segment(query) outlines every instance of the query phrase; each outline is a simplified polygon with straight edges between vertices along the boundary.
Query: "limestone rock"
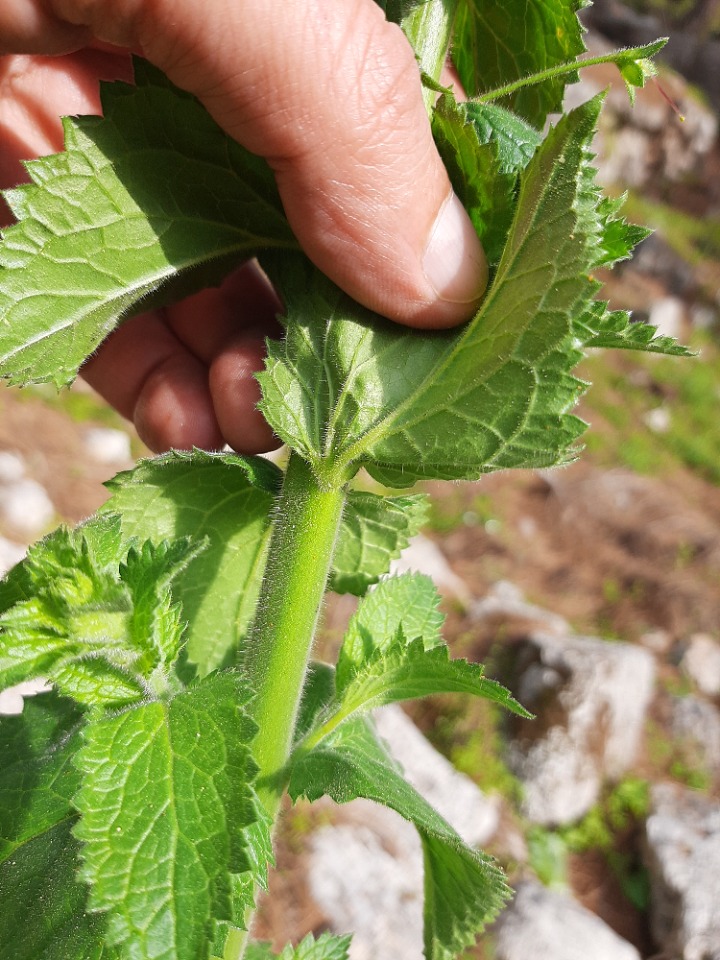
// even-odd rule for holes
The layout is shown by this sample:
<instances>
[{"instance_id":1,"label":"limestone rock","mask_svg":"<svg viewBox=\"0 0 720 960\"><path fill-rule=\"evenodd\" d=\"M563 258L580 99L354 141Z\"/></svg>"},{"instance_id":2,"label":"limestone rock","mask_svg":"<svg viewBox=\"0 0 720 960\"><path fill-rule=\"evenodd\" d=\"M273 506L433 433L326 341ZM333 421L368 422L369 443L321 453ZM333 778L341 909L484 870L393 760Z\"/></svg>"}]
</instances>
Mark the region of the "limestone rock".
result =
<instances>
[{"instance_id":1,"label":"limestone rock","mask_svg":"<svg viewBox=\"0 0 720 960\"><path fill-rule=\"evenodd\" d=\"M0 537L0 577L4 576L13 566L22 560L25 555L25 548L3 537Z\"/></svg>"},{"instance_id":2,"label":"limestone rock","mask_svg":"<svg viewBox=\"0 0 720 960\"><path fill-rule=\"evenodd\" d=\"M109 428L88 428L84 434L84 445L88 456L99 463L111 465L127 465L132 459L129 435L123 431Z\"/></svg>"},{"instance_id":3,"label":"limestone rock","mask_svg":"<svg viewBox=\"0 0 720 960\"><path fill-rule=\"evenodd\" d=\"M469 611L470 619L476 624L490 624L503 627L504 629L523 626L526 630L530 627L548 632L564 634L569 632L569 625L565 619L559 615L527 601L519 587L508 580L500 580L493 585L486 595L472 604Z\"/></svg>"},{"instance_id":4,"label":"limestone rock","mask_svg":"<svg viewBox=\"0 0 720 960\"><path fill-rule=\"evenodd\" d=\"M698 793L674 784L656 784L651 791L651 811L646 824L646 854L651 883L651 918L653 937L668 955L686 960L720 960L720 808L720 804Z\"/></svg>"},{"instance_id":5,"label":"limestone rock","mask_svg":"<svg viewBox=\"0 0 720 960\"><path fill-rule=\"evenodd\" d=\"M508 763L525 787L524 812L531 821L545 825L568 823L584 815L597 800L603 778L618 778L633 764L653 690L655 670L653 655L638 646L579 636L564 636L537 632L527 637L514 652L513 661L505 667L502 677L522 704L538 716L534 723L512 721L512 733L507 754Z\"/></svg>"},{"instance_id":6,"label":"limestone rock","mask_svg":"<svg viewBox=\"0 0 720 960\"><path fill-rule=\"evenodd\" d=\"M308 878L311 894L333 931L339 934L353 932L350 960L418 960L422 955L423 944L422 899L422 854L419 840L413 827L393 812L359 799L342 808L341 816L355 821L321 829L312 839Z\"/></svg>"},{"instance_id":7,"label":"limestone rock","mask_svg":"<svg viewBox=\"0 0 720 960\"><path fill-rule=\"evenodd\" d=\"M0 486L0 514L5 524L29 537L33 537L45 531L55 516L55 509L44 487L33 479L25 477L6 486Z\"/></svg>"},{"instance_id":8,"label":"limestone rock","mask_svg":"<svg viewBox=\"0 0 720 960\"><path fill-rule=\"evenodd\" d=\"M494 927L497 937L495 953L496 960L527 960L535 958L547 960L641 960L635 947L620 937L600 919L565 894L547 889L534 881L523 881L518 885L514 899L500 916Z\"/></svg>"},{"instance_id":9,"label":"limestone rock","mask_svg":"<svg viewBox=\"0 0 720 960\"><path fill-rule=\"evenodd\" d=\"M720 646L711 635L698 633L690 637L680 665L701 692L712 697L720 695Z\"/></svg>"},{"instance_id":10,"label":"limestone rock","mask_svg":"<svg viewBox=\"0 0 720 960\"><path fill-rule=\"evenodd\" d=\"M350 960L418 960L422 955L423 868L420 841L414 828L394 812L362 799L337 807L334 825L320 830L311 839L308 878L311 894L332 929L338 933L354 931ZM395 758L403 765L407 779L454 827L467 843L483 844L497 828L499 814L497 800L486 798L476 786L438 754L399 707L391 706L376 712L377 728Z\"/></svg>"},{"instance_id":11,"label":"limestone rock","mask_svg":"<svg viewBox=\"0 0 720 960\"><path fill-rule=\"evenodd\" d=\"M451 763L436 750L399 706L391 705L375 712L376 729L388 746L392 755L402 766L406 778L419 793L447 820L469 845L481 846L488 842L497 829L499 818L499 802L497 797L488 797L465 775L454 768Z\"/></svg>"},{"instance_id":12,"label":"limestone rock","mask_svg":"<svg viewBox=\"0 0 720 960\"><path fill-rule=\"evenodd\" d=\"M670 724L673 737L682 749L685 760L692 766L704 769L720 778L720 710L710 703L695 696L673 698Z\"/></svg>"}]
</instances>

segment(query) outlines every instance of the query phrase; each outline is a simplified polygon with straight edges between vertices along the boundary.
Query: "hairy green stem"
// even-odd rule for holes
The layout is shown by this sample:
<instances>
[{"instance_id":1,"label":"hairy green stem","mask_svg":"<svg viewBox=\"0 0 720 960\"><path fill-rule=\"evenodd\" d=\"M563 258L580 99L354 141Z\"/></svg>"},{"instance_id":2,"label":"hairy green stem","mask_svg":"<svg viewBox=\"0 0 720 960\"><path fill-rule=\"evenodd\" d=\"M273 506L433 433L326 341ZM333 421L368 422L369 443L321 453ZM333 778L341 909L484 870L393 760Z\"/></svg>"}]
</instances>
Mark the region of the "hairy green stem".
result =
<instances>
[{"instance_id":1,"label":"hairy green stem","mask_svg":"<svg viewBox=\"0 0 720 960\"><path fill-rule=\"evenodd\" d=\"M315 629L323 597L345 498L344 488L321 489L305 460L292 452L276 510L268 559L254 623L249 636L245 658L245 669L256 694L252 710L260 729L254 744L255 758L260 767L259 788L261 799L272 816L275 812L283 788L282 775L289 756L295 723Z\"/></svg>"},{"instance_id":2,"label":"hairy green stem","mask_svg":"<svg viewBox=\"0 0 720 960\"><path fill-rule=\"evenodd\" d=\"M275 819L285 784L285 770L289 757L306 672L345 500L345 486L324 488L319 485L310 466L294 451L290 456L282 489L275 507L273 531L255 619L249 634L243 662L244 670L256 694L251 709L259 728L253 751L259 770L257 785L259 799L271 817ZM226 940L223 960L242 960L248 943L248 932L233 929ZM247 916L246 925L249 929L251 916Z\"/></svg>"},{"instance_id":3,"label":"hairy green stem","mask_svg":"<svg viewBox=\"0 0 720 960\"><path fill-rule=\"evenodd\" d=\"M609 54L574 60L535 73L472 98L473 103L486 103L509 96L521 89L552 79L575 72L586 67L610 63L619 65L621 60L626 60L636 54L644 59L663 46L666 41L660 40L654 44L639 48L628 48L614 51Z\"/></svg>"}]
</instances>

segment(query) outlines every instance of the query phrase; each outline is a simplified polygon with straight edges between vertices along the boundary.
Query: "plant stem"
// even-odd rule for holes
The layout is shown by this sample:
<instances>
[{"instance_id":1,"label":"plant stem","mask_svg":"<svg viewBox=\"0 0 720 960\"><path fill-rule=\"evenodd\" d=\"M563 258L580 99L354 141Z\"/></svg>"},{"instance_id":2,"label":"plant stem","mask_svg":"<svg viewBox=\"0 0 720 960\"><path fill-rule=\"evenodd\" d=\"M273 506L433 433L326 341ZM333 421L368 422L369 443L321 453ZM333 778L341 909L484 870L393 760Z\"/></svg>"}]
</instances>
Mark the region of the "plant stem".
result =
<instances>
[{"instance_id":1,"label":"plant stem","mask_svg":"<svg viewBox=\"0 0 720 960\"><path fill-rule=\"evenodd\" d=\"M416 4L410 13L403 18L401 25L414 50L423 71L435 81L439 81L446 61L459 0L427 0L427 2ZM437 94L432 90L427 88L422 91L428 113L430 113Z\"/></svg>"},{"instance_id":2,"label":"plant stem","mask_svg":"<svg viewBox=\"0 0 720 960\"><path fill-rule=\"evenodd\" d=\"M260 729L253 747L255 758L260 767L257 792L271 817L275 815L283 788L282 775L288 759L305 675L345 499L345 488L321 489L308 464L297 454L291 453L282 490L276 508L273 533L255 620L249 636L244 662L245 670L256 693L251 711Z\"/></svg>"},{"instance_id":3,"label":"plant stem","mask_svg":"<svg viewBox=\"0 0 720 960\"><path fill-rule=\"evenodd\" d=\"M633 54L650 56L656 47L660 48L664 45L664 41L657 41L656 44L641 48L631 48L614 51L608 54L570 61L530 75L472 98L473 103L487 103L510 95L521 89L580 70L586 67L609 63L618 65L620 61L630 59Z\"/></svg>"}]
</instances>

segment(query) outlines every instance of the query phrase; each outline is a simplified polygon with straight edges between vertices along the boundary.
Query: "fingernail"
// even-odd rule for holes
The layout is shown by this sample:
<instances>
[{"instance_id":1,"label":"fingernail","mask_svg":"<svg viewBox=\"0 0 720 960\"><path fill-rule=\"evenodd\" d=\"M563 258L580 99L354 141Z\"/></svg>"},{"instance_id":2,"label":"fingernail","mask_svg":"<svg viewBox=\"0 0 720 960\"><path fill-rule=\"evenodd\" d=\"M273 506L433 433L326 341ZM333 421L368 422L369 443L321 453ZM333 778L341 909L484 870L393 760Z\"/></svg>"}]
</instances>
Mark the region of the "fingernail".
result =
<instances>
[{"instance_id":1,"label":"fingernail","mask_svg":"<svg viewBox=\"0 0 720 960\"><path fill-rule=\"evenodd\" d=\"M457 195L452 191L441 208L433 227L423 257L422 265L425 276L439 299L462 304L477 301L484 294L488 280L488 266L484 251L470 219Z\"/></svg>"}]
</instances>

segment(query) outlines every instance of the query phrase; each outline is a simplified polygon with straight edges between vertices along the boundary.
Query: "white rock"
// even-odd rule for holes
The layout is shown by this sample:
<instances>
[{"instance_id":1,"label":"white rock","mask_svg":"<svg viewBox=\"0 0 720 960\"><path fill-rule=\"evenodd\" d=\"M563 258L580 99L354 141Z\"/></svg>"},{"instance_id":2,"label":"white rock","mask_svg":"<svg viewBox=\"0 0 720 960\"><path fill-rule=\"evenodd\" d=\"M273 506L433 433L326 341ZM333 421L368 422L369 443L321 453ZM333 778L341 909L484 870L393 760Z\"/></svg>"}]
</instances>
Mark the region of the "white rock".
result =
<instances>
[{"instance_id":1,"label":"white rock","mask_svg":"<svg viewBox=\"0 0 720 960\"><path fill-rule=\"evenodd\" d=\"M458 600L466 607L471 601L470 590L465 582L453 572L444 555L434 542L420 534L411 540L408 546L391 566L390 573L395 575L412 571L422 573L430 577L441 592Z\"/></svg>"},{"instance_id":2,"label":"white rock","mask_svg":"<svg viewBox=\"0 0 720 960\"><path fill-rule=\"evenodd\" d=\"M659 406L647 412L643 418L644 421L652 432L662 434L667 433L671 425L671 414L667 407Z\"/></svg>"},{"instance_id":3,"label":"white rock","mask_svg":"<svg viewBox=\"0 0 720 960\"><path fill-rule=\"evenodd\" d=\"M657 328L658 335L668 336L677 339L682 338L686 319L686 309L682 300L677 297L669 296L655 301L651 307L648 322Z\"/></svg>"},{"instance_id":4,"label":"white rock","mask_svg":"<svg viewBox=\"0 0 720 960\"><path fill-rule=\"evenodd\" d=\"M524 881L518 885L514 899L500 916L494 927L496 934L495 960L640 960L640 955L635 947L617 935L608 925L565 894L545 888L533 881Z\"/></svg>"},{"instance_id":5,"label":"white rock","mask_svg":"<svg viewBox=\"0 0 720 960\"><path fill-rule=\"evenodd\" d=\"M409 823L390 810L359 799L336 809L341 823L322 829L311 839L308 878L311 894L335 933L354 932L350 955L352 960L418 960L422 955L423 933L423 858L418 834ZM483 843L495 832L499 819L498 801L486 798L468 778L458 772L435 750L398 706L391 706L376 712L377 727L395 759L404 767L406 778L451 824L469 844Z\"/></svg>"},{"instance_id":6,"label":"white rock","mask_svg":"<svg viewBox=\"0 0 720 960\"><path fill-rule=\"evenodd\" d=\"M483 622L489 620L518 620L529 621L544 630L564 635L570 630L566 620L559 615L526 601L519 587L508 580L501 580L493 584L484 597L472 603L469 614L474 622Z\"/></svg>"},{"instance_id":7,"label":"white rock","mask_svg":"<svg viewBox=\"0 0 720 960\"><path fill-rule=\"evenodd\" d=\"M353 932L350 954L351 960L418 960L422 955L423 946L422 899L422 854L419 840L412 826L390 811L376 808L385 822L384 830L378 831L378 814L372 813L374 830L361 824L324 828L312 838L308 880L311 893L333 930L338 934ZM356 814L371 805L365 802L355 800L352 805Z\"/></svg>"},{"instance_id":8,"label":"white rock","mask_svg":"<svg viewBox=\"0 0 720 960\"><path fill-rule=\"evenodd\" d=\"M0 715L18 715L22 713L24 704L24 698L34 696L39 693L49 690L50 686L43 679L34 679L32 680L23 682L0 692Z\"/></svg>"},{"instance_id":9,"label":"white rock","mask_svg":"<svg viewBox=\"0 0 720 960\"><path fill-rule=\"evenodd\" d=\"M84 446L89 457L102 464L124 464L132 460L130 441L129 435L123 431L109 428L90 428L84 432Z\"/></svg>"},{"instance_id":10,"label":"white rock","mask_svg":"<svg viewBox=\"0 0 720 960\"><path fill-rule=\"evenodd\" d=\"M720 960L720 814L720 804L698 793L674 784L655 784L651 791L651 812L646 824L647 861L651 882L651 918L653 935L669 956L677 956L685 960Z\"/></svg>"},{"instance_id":11,"label":"white rock","mask_svg":"<svg viewBox=\"0 0 720 960\"><path fill-rule=\"evenodd\" d=\"M8 484L18 482L25 474L25 465L22 457L18 454L7 451L0 451L0 484Z\"/></svg>"},{"instance_id":12,"label":"white rock","mask_svg":"<svg viewBox=\"0 0 720 960\"><path fill-rule=\"evenodd\" d=\"M720 645L709 634L699 633L691 636L688 642L688 647L681 660L681 667L702 693L712 697L720 695Z\"/></svg>"},{"instance_id":13,"label":"white rock","mask_svg":"<svg viewBox=\"0 0 720 960\"><path fill-rule=\"evenodd\" d=\"M499 823L499 798L487 797L470 778L455 769L450 762L436 750L398 705L390 705L379 710L374 714L377 730L388 746L392 755L402 766L406 779L453 827L468 844L481 847L494 835Z\"/></svg>"},{"instance_id":14,"label":"white rock","mask_svg":"<svg viewBox=\"0 0 720 960\"><path fill-rule=\"evenodd\" d=\"M618 778L633 764L641 738L646 714L653 693L655 666L651 653L637 646L585 637L532 633L519 648L514 663L515 676L507 681L522 704L538 716L534 723L515 724L516 734L507 748L507 763L524 784L524 812L531 821L545 825L569 823L586 813L597 799L603 778Z\"/></svg>"},{"instance_id":15,"label":"white rock","mask_svg":"<svg viewBox=\"0 0 720 960\"><path fill-rule=\"evenodd\" d=\"M3 537L0 537L0 577L4 576L13 566L22 560L26 552L25 548Z\"/></svg>"},{"instance_id":16,"label":"white rock","mask_svg":"<svg viewBox=\"0 0 720 960\"><path fill-rule=\"evenodd\" d=\"M55 517L55 509L44 487L33 479L24 478L4 488L0 488L0 513L5 523L30 537L35 536L44 531Z\"/></svg>"},{"instance_id":17,"label":"white rock","mask_svg":"<svg viewBox=\"0 0 720 960\"><path fill-rule=\"evenodd\" d=\"M713 704L694 696L674 697L672 703L671 726L673 738L680 741L680 746L689 756L689 763L693 762L708 771L720 774L720 711Z\"/></svg>"}]
</instances>

